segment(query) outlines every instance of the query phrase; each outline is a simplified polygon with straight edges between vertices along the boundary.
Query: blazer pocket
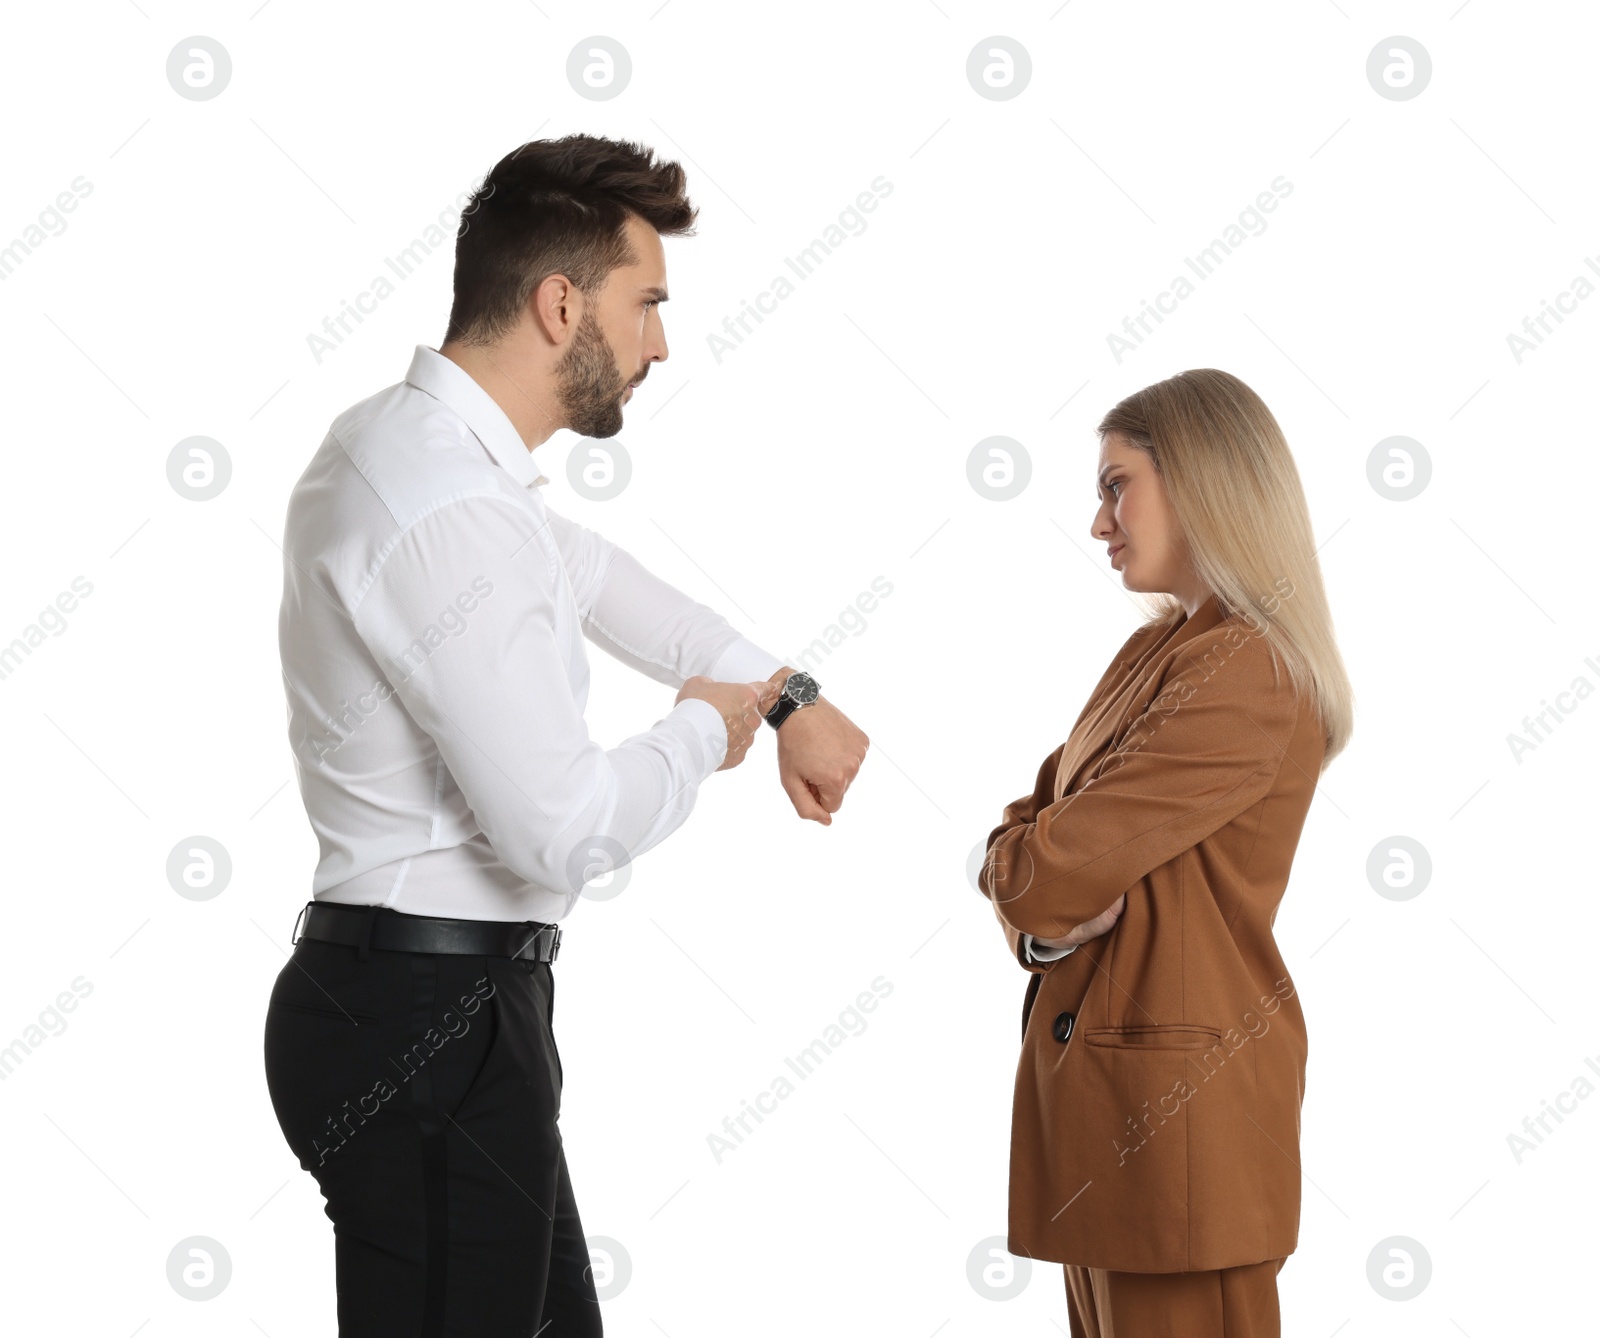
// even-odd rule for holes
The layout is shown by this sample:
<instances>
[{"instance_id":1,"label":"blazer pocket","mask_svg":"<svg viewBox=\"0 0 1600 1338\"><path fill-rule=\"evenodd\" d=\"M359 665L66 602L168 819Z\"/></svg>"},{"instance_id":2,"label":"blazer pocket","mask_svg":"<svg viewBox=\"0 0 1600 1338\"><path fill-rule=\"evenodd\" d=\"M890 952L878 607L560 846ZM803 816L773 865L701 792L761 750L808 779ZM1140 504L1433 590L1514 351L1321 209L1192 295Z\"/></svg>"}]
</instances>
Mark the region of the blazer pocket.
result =
<instances>
[{"instance_id":1,"label":"blazer pocket","mask_svg":"<svg viewBox=\"0 0 1600 1338\"><path fill-rule=\"evenodd\" d=\"M1221 1043L1220 1032L1214 1028L1190 1024L1157 1024L1141 1026L1092 1028L1083 1032L1086 1045L1124 1049L1201 1050L1209 1049Z\"/></svg>"}]
</instances>

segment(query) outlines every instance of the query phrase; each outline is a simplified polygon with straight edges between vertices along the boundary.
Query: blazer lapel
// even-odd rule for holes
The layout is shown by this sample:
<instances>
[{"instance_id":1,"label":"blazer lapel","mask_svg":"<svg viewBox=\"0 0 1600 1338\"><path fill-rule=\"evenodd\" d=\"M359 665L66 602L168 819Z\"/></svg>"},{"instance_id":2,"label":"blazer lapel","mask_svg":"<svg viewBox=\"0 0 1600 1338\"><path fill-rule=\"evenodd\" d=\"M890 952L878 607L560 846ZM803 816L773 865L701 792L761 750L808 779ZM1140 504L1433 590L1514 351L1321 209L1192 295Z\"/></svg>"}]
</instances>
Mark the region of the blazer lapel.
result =
<instances>
[{"instance_id":1,"label":"blazer lapel","mask_svg":"<svg viewBox=\"0 0 1600 1338\"><path fill-rule=\"evenodd\" d=\"M1211 595L1196 610L1194 614L1142 646L1129 645L1119 675L1115 675L1069 737L1058 766L1054 792L1056 802L1077 790L1084 772L1103 756L1116 730L1130 716L1142 713L1154 696L1158 675L1152 671L1165 655L1180 644L1217 626L1224 616L1215 595Z\"/></svg>"}]
</instances>

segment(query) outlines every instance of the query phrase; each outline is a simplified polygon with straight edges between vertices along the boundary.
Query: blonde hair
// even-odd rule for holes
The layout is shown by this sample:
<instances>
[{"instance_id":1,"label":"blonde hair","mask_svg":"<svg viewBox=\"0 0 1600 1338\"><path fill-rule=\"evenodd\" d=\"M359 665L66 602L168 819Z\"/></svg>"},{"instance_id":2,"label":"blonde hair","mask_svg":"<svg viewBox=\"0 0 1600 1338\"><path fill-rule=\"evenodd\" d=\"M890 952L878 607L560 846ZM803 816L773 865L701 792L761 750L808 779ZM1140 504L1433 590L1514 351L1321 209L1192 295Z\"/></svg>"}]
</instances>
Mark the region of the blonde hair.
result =
<instances>
[{"instance_id":1,"label":"blonde hair","mask_svg":"<svg viewBox=\"0 0 1600 1338\"><path fill-rule=\"evenodd\" d=\"M1115 432L1152 457L1187 544L1194 572L1217 597L1224 614L1238 614L1268 643L1299 693L1308 693L1327 738L1323 769L1344 748L1352 732L1354 695L1339 651L1318 561L1309 511L1296 465L1280 426L1261 398L1236 376L1213 368L1186 371L1133 393L1106 414L1096 430L1102 437ZM1144 595L1149 623L1172 624L1184 614L1183 603L1173 594Z\"/></svg>"}]
</instances>

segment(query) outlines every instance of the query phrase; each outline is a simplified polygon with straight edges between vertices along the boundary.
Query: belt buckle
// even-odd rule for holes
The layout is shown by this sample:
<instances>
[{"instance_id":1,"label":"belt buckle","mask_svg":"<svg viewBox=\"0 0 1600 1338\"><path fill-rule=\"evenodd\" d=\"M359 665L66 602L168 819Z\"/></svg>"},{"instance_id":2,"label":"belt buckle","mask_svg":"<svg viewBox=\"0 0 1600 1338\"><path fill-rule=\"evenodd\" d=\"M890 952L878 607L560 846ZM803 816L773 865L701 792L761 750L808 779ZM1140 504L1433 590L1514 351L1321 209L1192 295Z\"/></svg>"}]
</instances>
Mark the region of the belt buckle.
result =
<instances>
[{"instance_id":1,"label":"belt buckle","mask_svg":"<svg viewBox=\"0 0 1600 1338\"><path fill-rule=\"evenodd\" d=\"M297 917L292 933L291 946L295 946L304 936L302 929L302 923L306 919L314 901L308 901Z\"/></svg>"},{"instance_id":2,"label":"belt buckle","mask_svg":"<svg viewBox=\"0 0 1600 1338\"><path fill-rule=\"evenodd\" d=\"M561 934L559 925L543 925L525 940L513 954L514 959L528 961L554 961L559 949ZM539 953L537 946L545 936L549 930L550 950L548 958L542 957ZM533 945L533 953L527 951Z\"/></svg>"}]
</instances>

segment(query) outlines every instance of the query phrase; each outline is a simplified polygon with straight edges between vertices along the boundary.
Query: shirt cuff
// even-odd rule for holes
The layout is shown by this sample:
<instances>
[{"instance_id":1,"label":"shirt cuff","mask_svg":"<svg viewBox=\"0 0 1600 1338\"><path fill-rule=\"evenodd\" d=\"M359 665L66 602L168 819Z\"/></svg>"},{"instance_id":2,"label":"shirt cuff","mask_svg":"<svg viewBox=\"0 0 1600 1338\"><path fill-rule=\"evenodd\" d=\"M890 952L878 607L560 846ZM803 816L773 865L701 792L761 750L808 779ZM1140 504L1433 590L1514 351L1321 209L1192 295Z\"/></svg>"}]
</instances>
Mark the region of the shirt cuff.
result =
<instances>
[{"instance_id":1,"label":"shirt cuff","mask_svg":"<svg viewBox=\"0 0 1600 1338\"><path fill-rule=\"evenodd\" d=\"M1024 933L1022 937L1025 950L1029 960L1039 962L1056 960L1076 950L1076 945L1063 948L1049 948L1038 945L1032 935Z\"/></svg>"},{"instance_id":2,"label":"shirt cuff","mask_svg":"<svg viewBox=\"0 0 1600 1338\"><path fill-rule=\"evenodd\" d=\"M698 780L704 781L720 767L727 754L727 726L719 710L709 702L701 698L687 698L673 706L666 719L681 722L680 736L690 741L699 764Z\"/></svg>"},{"instance_id":3,"label":"shirt cuff","mask_svg":"<svg viewBox=\"0 0 1600 1338\"><path fill-rule=\"evenodd\" d=\"M728 682L751 682L767 680L788 661L773 655L743 636L737 636L718 656L708 674L714 680Z\"/></svg>"}]
</instances>

